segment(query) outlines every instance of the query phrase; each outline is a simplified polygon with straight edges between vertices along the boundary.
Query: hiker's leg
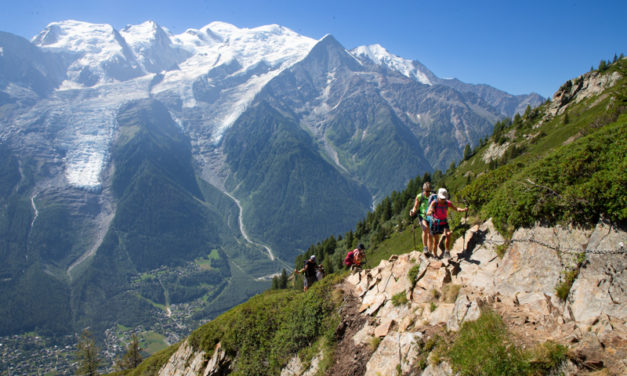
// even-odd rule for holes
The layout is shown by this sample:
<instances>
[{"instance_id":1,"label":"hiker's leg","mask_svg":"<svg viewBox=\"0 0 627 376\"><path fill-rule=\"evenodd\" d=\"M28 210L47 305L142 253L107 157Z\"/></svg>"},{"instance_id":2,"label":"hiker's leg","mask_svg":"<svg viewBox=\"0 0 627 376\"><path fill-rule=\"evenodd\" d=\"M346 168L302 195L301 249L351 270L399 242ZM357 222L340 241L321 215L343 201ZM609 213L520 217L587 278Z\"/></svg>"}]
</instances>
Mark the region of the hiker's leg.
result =
<instances>
[{"instance_id":1,"label":"hiker's leg","mask_svg":"<svg viewBox=\"0 0 627 376\"><path fill-rule=\"evenodd\" d=\"M422 231L423 251L424 249L425 248L429 249L429 243L430 231L427 223L426 220L422 219L420 223L421 225Z\"/></svg>"},{"instance_id":2,"label":"hiker's leg","mask_svg":"<svg viewBox=\"0 0 627 376\"><path fill-rule=\"evenodd\" d=\"M450 251L450 245L452 237L451 235L451 231L447 229L444 233L446 237L445 246L446 251Z\"/></svg>"},{"instance_id":3,"label":"hiker's leg","mask_svg":"<svg viewBox=\"0 0 627 376\"><path fill-rule=\"evenodd\" d=\"M432 255L435 257L437 257L437 250L439 246L440 236L439 234L432 234L432 239L433 239L432 243L433 245L431 249Z\"/></svg>"},{"instance_id":4,"label":"hiker's leg","mask_svg":"<svg viewBox=\"0 0 627 376\"><path fill-rule=\"evenodd\" d=\"M435 246L435 238L433 234L430 234L429 239L429 245L428 249L426 253L429 254L431 254L432 253Z\"/></svg>"}]
</instances>

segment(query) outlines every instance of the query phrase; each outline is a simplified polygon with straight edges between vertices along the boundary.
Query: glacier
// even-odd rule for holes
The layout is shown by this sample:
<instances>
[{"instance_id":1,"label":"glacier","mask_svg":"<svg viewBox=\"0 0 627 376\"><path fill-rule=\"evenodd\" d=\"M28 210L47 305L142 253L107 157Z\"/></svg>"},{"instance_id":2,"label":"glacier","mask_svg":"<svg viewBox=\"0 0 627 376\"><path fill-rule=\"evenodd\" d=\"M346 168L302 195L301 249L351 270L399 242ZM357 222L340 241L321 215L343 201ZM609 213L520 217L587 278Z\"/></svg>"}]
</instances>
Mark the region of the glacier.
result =
<instances>
[{"instance_id":1,"label":"glacier","mask_svg":"<svg viewBox=\"0 0 627 376\"><path fill-rule=\"evenodd\" d=\"M52 95L37 105L46 115L46 127L62 129L55 133L54 144L64 152L65 180L70 186L91 190L99 190L102 183L101 174L108 164L109 152L117 128L116 115L120 107L128 101L152 97L179 97L182 104L181 110L171 110L171 115L182 128L202 127L201 140L196 145L206 142L217 146L225 132L246 109L260 90L273 78L305 57L317 41L278 25L268 25L255 28L240 28L224 22L213 22L198 30L192 28L175 36L151 20L137 25L129 25L119 32L109 25L67 20L50 24L39 34L31 42L45 51L61 55L69 61L65 79ZM219 85L225 79L235 85L218 88L218 99L210 103L199 100L193 86L201 81L209 87ZM191 124L190 117L194 111L202 113L202 124ZM222 73L221 68L230 64L237 69ZM32 119L23 116L21 127L25 127ZM158 74L160 79L153 82Z\"/></svg>"}]
</instances>

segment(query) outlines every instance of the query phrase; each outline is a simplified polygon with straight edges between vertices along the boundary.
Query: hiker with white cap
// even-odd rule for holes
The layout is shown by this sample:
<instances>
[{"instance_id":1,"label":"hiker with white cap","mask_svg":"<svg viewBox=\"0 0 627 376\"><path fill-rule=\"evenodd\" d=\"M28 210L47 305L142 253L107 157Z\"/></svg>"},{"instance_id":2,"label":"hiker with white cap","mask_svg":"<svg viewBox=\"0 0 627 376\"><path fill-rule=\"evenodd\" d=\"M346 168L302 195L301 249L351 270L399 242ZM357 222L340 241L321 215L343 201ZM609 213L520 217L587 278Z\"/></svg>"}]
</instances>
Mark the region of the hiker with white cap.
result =
<instances>
[{"instance_id":1,"label":"hiker with white cap","mask_svg":"<svg viewBox=\"0 0 627 376\"><path fill-rule=\"evenodd\" d=\"M440 237L442 235L446 238L445 243L445 251L443 255L444 259L450 257L451 232L447 221L448 207L459 212L466 212L469 208L457 208L449 199L448 191L444 188L439 188L437 195L437 199L433 200L430 204L426 214L430 220L431 244L430 248L435 256L439 245Z\"/></svg>"},{"instance_id":2,"label":"hiker with white cap","mask_svg":"<svg viewBox=\"0 0 627 376\"><path fill-rule=\"evenodd\" d=\"M315 255L312 255L305 263L303 269L294 271L297 273L304 273L304 291L307 291L310 286L317 280L316 272L318 268Z\"/></svg>"}]
</instances>

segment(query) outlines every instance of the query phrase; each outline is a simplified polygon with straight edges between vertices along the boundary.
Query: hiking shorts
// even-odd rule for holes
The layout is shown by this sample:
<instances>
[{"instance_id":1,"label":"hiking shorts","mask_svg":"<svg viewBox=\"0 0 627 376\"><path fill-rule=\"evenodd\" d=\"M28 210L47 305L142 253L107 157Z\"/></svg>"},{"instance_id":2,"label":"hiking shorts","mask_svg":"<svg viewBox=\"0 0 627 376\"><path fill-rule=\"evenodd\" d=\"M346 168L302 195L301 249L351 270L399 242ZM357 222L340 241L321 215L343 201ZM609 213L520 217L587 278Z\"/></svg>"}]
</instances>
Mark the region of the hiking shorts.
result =
<instances>
[{"instance_id":1,"label":"hiking shorts","mask_svg":"<svg viewBox=\"0 0 627 376\"><path fill-rule=\"evenodd\" d=\"M447 222L448 221L442 221L432 218L430 222L430 230L432 235L438 235L442 234L445 230L449 230L449 226Z\"/></svg>"},{"instance_id":2,"label":"hiking shorts","mask_svg":"<svg viewBox=\"0 0 627 376\"><path fill-rule=\"evenodd\" d=\"M427 227L429 222L427 218L421 217L423 216L418 215L418 219L421 227L423 231L425 231L429 228ZM423 222L423 221L427 223L426 227Z\"/></svg>"},{"instance_id":3,"label":"hiking shorts","mask_svg":"<svg viewBox=\"0 0 627 376\"><path fill-rule=\"evenodd\" d=\"M313 276L308 276L306 275L304 279L304 286L308 288L312 286L313 283L317 280L315 275Z\"/></svg>"}]
</instances>

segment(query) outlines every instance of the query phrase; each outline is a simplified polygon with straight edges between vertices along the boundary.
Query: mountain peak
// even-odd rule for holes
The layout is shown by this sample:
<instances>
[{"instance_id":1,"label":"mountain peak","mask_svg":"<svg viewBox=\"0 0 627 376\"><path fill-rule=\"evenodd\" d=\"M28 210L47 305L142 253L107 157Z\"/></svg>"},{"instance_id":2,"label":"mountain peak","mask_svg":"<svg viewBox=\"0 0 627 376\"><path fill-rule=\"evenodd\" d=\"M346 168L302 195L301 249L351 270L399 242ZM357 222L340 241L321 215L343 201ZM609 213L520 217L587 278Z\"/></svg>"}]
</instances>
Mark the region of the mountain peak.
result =
<instances>
[{"instance_id":1,"label":"mountain peak","mask_svg":"<svg viewBox=\"0 0 627 376\"><path fill-rule=\"evenodd\" d=\"M110 24L97 24L74 20L64 20L66 21L51 22L45 29L32 39L32 43L41 47L64 48L75 51L79 50L85 45L79 41L94 37L100 42L106 40L111 40L114 36L115 30Z\"/></svg>"},{"instance_id":2,"label":"mountain peak","mask_svg":"<svg viewBox=\"0 0 627 376\"><path fill-rule=\"evenodd\" d=\"M350 51L352 54L359 59L366 59L376 64L385 66L394 71L396 71L409 78L411 78L425 85L433 85L433 81L428 77L434 75L420 64L414 61L397 56L388 52L385 48L378 44L373 44L368 46L360 46Z\"/></svg>"}]
</instances>

